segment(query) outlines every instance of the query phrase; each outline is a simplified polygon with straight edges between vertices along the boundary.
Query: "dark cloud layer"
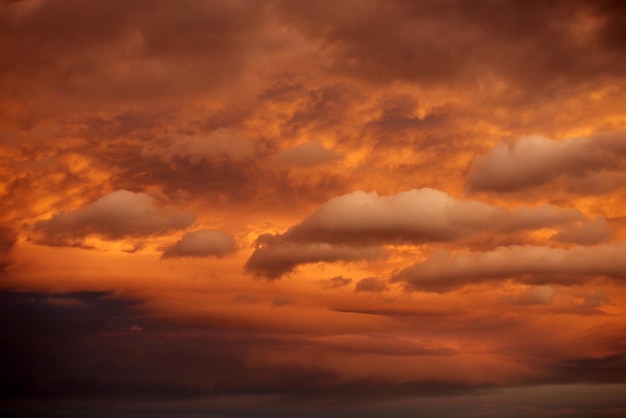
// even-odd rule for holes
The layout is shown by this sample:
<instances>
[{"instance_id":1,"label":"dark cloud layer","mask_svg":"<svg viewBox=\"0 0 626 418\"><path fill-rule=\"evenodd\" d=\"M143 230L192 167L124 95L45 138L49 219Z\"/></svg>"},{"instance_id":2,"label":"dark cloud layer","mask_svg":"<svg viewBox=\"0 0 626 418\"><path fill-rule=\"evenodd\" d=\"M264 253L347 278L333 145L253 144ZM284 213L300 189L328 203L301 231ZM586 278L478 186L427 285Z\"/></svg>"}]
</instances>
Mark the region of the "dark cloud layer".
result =
<instances>
[{"instance_id":1,"label":"dark cloud layer","mask_svg":"<svg viewBox=\"0 0 626 418\"><path fill-rule=\"evenodd\" d=\"M97 100L112 101L170 97L175 94L186 95L214 87L236 76L246 61L246 56L251 47L250 34L256 33L263 22L263 7L259 4L250 5L237 2L213 1L209 2L183 1L174 6L166 1L128 3L100 1L86 3L79 1L21 2L5 7L0 24L2 48L6 52L3 73L5 81L13 80L13 86L8 91L23 99L28 98L28 85L43 85L60 93L87 101ZM111 61L119 64L117 68L110 66ZM171 60L177 64L170 66Z\"/></svg>"},{"instance_id":2,"label":"dark cloud layer","mask_svg":"<svg viewBox=\"0 0 626 418\"><path fill-rule=\"evenodd\" d=\"M387 345L375 340L361 339L357 341L333 342L291 339L252 333L246 335L234 330L178 324L154 320L146 316L139 301L117 299L108 293L80 293L52 295L2 292L2 342L2 400L20 399L33 400L78 398L91 399L158 399L163 397L177 399L208 397L230 394L276 395L333 398L350 397L359 390L385 398L393 395L394 391L426 395L447 394L475 390L471 386L442 382L415 382L387 388L376 380L347 380L331 369L294 364L248 364L247 355L253 350L281 350L318 345L327 350L357 354L376 353L395 356L452 355L452 351L415 346L411 343L390 341Z\"/></svg>"},{"instance_id":3,"label":"dark cloud layer","mask_svg":"<svg viewBox=\"0 0 626 418\"><path fill-rule=\"evenodd\" d=\"M306 351L313 347L348 356L380 356L453 359L458 353L448 348L407 340L360 336L314 339L305 336L289 338L265 333L242 333L237 329L156 319L147 314L141 301L118 298L107 292L62 294L16 293L0 292L0 322L4 332L0 336L0 371L1 383L0 410L30 412L38 417L37 408L46 408L46 416L72 416L67 408L85 416L115 415L129 409L137 413L157 410L162 413L222 413L229 410L229 416L258 416L238 410L257 398L259 402L266 396L281 400L281 409L293 407L303 415L325 405L329 414L337 413L335 407L341 404L341 417L362 407L377 408L376 403L411 398L430 398L429 402L451 402L464 394L479 399L482 394L504 389L497 382L477 384L432 379L391 382L382 375L348 380L331 368L279 361L275 363L249 362L249 353ZM544 375L517 381L517 385L587 382L604 383L623 383L624 353L619 352L605 356L561 359L547 363ZM390 416L409 416L408 410L399 409ZM277 405L258 404L262 412ZM216 404L202 403L212 399L221 400ZM612 397L603 402L615 403Z\"/></svg>"},{"instance_id":4,"label":"dark cloud layer","mask_svg":"<svg viewBox=\"0 0 626 418\"><path fill-rule=\"evenodd\" d=\"M423 84L432 83L470 82L494 75L526 89L528 95L545 94L566 84L573 85L591 75L603 77L620 77L626 65L622 52L624 8L611 1L577 1L566 4L556 1L532 1L526 2L477 0L444 2L380 1L350 1L339 7L331 7L330 2L322 1L299 6L287 1L281 10L301 31L321 42L334 70L380 82L402 80ZM593 26L582 26L588 17L596 19ZM542 85L541 93L536 87Z\"/></svg>"}]
</instances>

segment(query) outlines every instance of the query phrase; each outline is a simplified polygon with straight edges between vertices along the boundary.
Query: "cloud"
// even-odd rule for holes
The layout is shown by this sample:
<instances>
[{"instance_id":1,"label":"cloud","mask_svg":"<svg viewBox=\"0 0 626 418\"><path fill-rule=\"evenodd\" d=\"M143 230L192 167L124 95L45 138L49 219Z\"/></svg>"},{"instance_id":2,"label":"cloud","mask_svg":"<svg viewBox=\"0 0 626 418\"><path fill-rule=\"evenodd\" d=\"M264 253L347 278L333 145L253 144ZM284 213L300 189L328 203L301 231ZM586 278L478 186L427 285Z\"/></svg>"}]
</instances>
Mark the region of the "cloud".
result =
<instances>
[{"instance_id":1,"label":"cloud","mask_svg":"<svg viewBox=\"0 0 626 418\"><path fill-rule=\"evenodd\" d=\"M273 299L272 304L272 306L276 307L280 307L288 305L295 303L295 299L293 297L287 296L277 296Z\"/></svg>"},{"instance_id":2,"label":"cloud","mask_svg":"<svg viewBox=\"0 0 626 418\"><path fill-rule=\"evenodd\" d=\"M394 281L403 282L408 290L418 290L443 293L472 284L493 280L512 279L519 282L538 285L555 284L569 285L582 283L598 278L626 279L626 244L622 243L615 245L604 245L593 247L576 246L567 249L541 246L520 246L498 247L492 250L483 252L464 252L454 255L441 252L432 256L425 261L404 269L394 276Z\"/></svg>"},{"instance_id":3,"label":"cloud","mask_svg":"<svg viewBox=\"0 0 626 418\"><path fill-rule=\"evenodd\" d=\"M332 162L340 158L338 154L331 150L324 148L321 144L315 143L305 143L284 151L271 158L271 162L279 166L290 166L303 167L307 168Z\"/></svg>"},{"instance_id":4,"label":"cloud","mask_svg":"<svg viewBox=\"0 0 626 418\"><path fill-rule=\"evenodd\" d=\"M386 252L381 247L371 247L367 246L356 248L344 245L336 245L324 243L298 244L286 243L279 246L261 246L255 250L246 263L246 270L269 279L276 279L283 275L293 271L298 265L322 262L369 260L382 258L386 256Z\"/></svg>"},{"instance_id":5,"label":"cloud","mask_svg":"<svg viewBox=\"0 0 626 418\"><path fill-rule=\"evenodd\" d=\"M370 277L359 280L354 287L356 292L363 292L378 293L387 290L387 285L385 281L374 277Z\"/></svg>"},{"instance_id":6,"label":"cloud","mask_svg":"<svg viewBox=\"0 0 626 418\"><path fill-rule=\"evenodd\" d=\"M58 246L81 246L86 237L93 235L109 240L115 240L127 237L141 237L159 234L172 230L186 228L196 219L192 214L175 211L169 208L157 208L149 195L123 190L118 190L102 197L81 209L56 213L49 219L36 222L33 229L36 243Z\"/></svg>"},{"instance_id":7,"label":"cloud","mask_svg":"<svg viewBox=\"0 0 626 418\"><path fill-rule=\"evenodd\" d=\"M512 211L489 205L483 202L458 200L441 191L428 188L411 190L388 196L380 196L375 192L358 191L331 199L300 223L292 227L284 234L276 237L283 241L296 242L362 243L395 243L406 242L418 244L429 242L447 242L482 233L486 231L503 233L552 227L572 227L577 222L587 222L581 212L574 209L563 209L550 205L546 205L534 208L518 208Z\"/></svg>"},{"instance_id":8,"label":"cloud","mask_svg":"<svg viewBox=\"0 0 626 418\"><path fill-rule=\"evenodd\" d=\"M346 278L342 276L337 276L329 279L321 280L319 282L320 287L324 289L334 289L347 286L352 282L352 278Z\"/></svg>"},{"instance_id":9,"label":"cloud","mask_svg":"<svg viewBox=\"0 0 626 418\"><path fill-rule=\"evenodd\" d=\"M282 234L258 236L256 249L247 264L248 270L274 278L291 271L299 264L323 261L328 262L344 260L371 259L371 247L389 244L404 243L419 244L431 242L449 242L491 233L507 234L520 231L530 231L545 228L558 228L555 240L563 242L598 242L608 239L611 235L608 225L600 220L593 220L591 226L581 212L575 209L562 209L548 204L534 208L522 207L511 211L476 201L464 201L456 199L438 190L425 188L411 190L388 196L380 196L375 192L358 191L333 198L322 205L312 214Z\"/></svg>"},{"instance_id":10,"label":"cloud","mask_svg":"<svg viewBox=\"0 0 626 418\"><path fill-rule=\"evenodd\" d=\"M553 287L545 285L539 286L532 286L517 294L513 295L507 295L502 297L502 301L519 305L547 305L551 304L555 292Z\"/></svg>"},{"instance_id":11,"label":"cloud","mask_svg":"<svg viewBox=\"0 0 626 418\"><path fill-rule=\"evenodd\" d=\"M158 99L190 96L216 88L225 82L234 80L244 69L250 53L264 37L263 27L266 22L263 5L242 5L235 3L218 1L198 2L183 0L175 7L166 1L153 1L148 8L142 1L132 5L124 2L95 0L87 3L71 0L66 2L38 2L36 7L25 8L19 3L7 7L7 13L3 13L3 35L0 47L7 52L7 72L15 72L13 93L25 99L28 86L34 83L45 87L42 92L55 92L67 99L79 100L83 105L95 101L100 107L108 101L122 102L139 98L148 99L153 103ZM80 76L72 75L68 68L81 67Z\"/></svg>"},{"instance_id":12,"label":"cloud","mask_svg":"<svg viewBox=\"0 0 626 418\"><path fill-rule=\"evenodd\" d=\"M539 95L529 86L541 84L547 92L573 85L591 76L619 78L626 65L623 56L624 48L618 40L624 34L620 20L624 17L623 9L610 2L579 1L565 7L558 2L540 3L507 1L493 2L483 1L467 2L456 0L446 2L401 0L392 2L376 1L364 3L354 1L341 8L328 1L320 1L297 6L290 1L282 1L278 10L285 20L310 39L315 40L324 47L322 57L326 59L332 71L378 83L407 82L425 86L456 83L477 83L493 76L518 90L524 90L527 95Z\"/></svg>"},{"instance_id":13,"label":"cloud","mask_svg":"<svg viewBox=\"0 0 626 418\"><path fill-rule=\"evenodd\" d=\"M7 254L11 251L17 240L17 235L11 228L5 227L0 226L0 256Z\"/></svg>"},{"instance_id":14,"label":"cloud","mask_svg":"<svg viewBox=\"0 0 626 418\"><path fill-rule=\"evenodd\" d=\"M220 128L211 132L207 135L181 136L171 139L167 145L152 143L143 148L142 155L150 157L155 156L163 160L170 162L175 159L187 159L193 163L197 163L203 160L219 157L224 157L236 160L241 160L252 157L254 152L254 143L231 130Z\"/></svg>"},{"instance_id":15,"label":"cloud","mask_svg":"<svg viewBox=\"0 0 626 418\"><path fill-rule=\"evenodd\" d=\"M553 239L560 242L564 242L577 243L583 245L592 245L608 241L613 236L613 232L609 226L605 218L597 217L579 225L574 224L570 227L560 231L551 237Z\"/></svg>"},{"instance_id":16,"label":"cloud","mask_svg":"<svg viewBox=\"0 0 626 418\"><path fill-rule=\"evenodd\" d=\"M11 228L5 227L0 226L0 274L4 273L10 263L9 255L17 240L17 235Z\"/></svg>"},{"instance_id":17,"label":"cloud","mask_svg":"<svg viewBox=\"0 0 626 418\"><path fill-rule=\"evenodd\" d=\"M626 172L626 132L622 131L611 134L600 134L583 138L572 138L561 141L552 140L542 136L531 136L523 137L514 142L502 142L486 154L474 159L466 182L470 189L503 192L521 190L550 183L560 177L565 177L571 182L583 182L588 178L608 172ZM616 189L624 184L615 182L611 186Z\"/></svg>"},{"instance_id":18,"label":"cloud","mask_svg":"<svg viewBox=\"0 0 626 418\"><path fill-rule=\"evenodd\" d=\"M193 232L187 233L179 240L174 244L163 251L162 258L199 257L206 257L213 256L220 257L235 251L236 245L234 238L230 235L223 232L210 230L201 230Z\"/></svg>"}]
</instances>

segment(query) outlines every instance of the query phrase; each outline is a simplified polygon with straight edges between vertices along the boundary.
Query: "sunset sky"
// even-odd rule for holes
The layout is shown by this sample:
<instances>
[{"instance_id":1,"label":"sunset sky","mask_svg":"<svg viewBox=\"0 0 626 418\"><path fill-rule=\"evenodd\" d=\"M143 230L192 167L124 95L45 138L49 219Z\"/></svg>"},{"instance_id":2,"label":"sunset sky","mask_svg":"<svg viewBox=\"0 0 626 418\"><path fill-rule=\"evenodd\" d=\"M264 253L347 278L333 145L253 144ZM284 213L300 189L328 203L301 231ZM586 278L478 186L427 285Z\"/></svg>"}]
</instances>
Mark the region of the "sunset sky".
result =
<instances>
[{"instance_id":1,"label":"sunset sky","mask_svg":"<svg viewBox=\"0 0 626 418\"><path fill-rule=\"evenodd\" d=\"M621 0L267 0L27 0L0 2L0 412L33 417L526 417L626 417L626 6Z\"/></svg>"}]
</instances>

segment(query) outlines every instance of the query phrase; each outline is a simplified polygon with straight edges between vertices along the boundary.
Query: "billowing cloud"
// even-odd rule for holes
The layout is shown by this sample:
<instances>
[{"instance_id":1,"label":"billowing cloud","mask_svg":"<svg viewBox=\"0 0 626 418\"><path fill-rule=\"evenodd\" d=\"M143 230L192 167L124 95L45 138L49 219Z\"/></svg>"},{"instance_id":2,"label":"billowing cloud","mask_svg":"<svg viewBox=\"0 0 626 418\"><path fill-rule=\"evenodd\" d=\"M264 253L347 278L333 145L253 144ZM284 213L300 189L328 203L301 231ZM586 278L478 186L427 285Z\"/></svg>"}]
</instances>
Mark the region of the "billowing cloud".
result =
<instances>
[{"instance_id":1,"label":"billowing cloud","mask_svg":"<svg viewBox=\"0 0 626 418\"><path fill-rule=\"evenodd\" d=\"M573 227L578 222L586 222L582 213L574 209L562 209L549 205L532 208L523 207L511 211L476 201L465 201L456 199L441 191L427 188L411 190L388 196L380 196L375 192L370 193L359 191L334 198L325 203L312 214L277 238L285 241L296 242L369 243L389 243L408 242L417 244L427 242L447 242L488 231L494 233L557 227Z\"/></svg>"},{"instance_id":2,"label":"billowing cloud","mask_svg":"<svg viewBox=\"0 0 626 418\"><path fill-rule=\"evenodd\" d=\"M562 209L549 205L534 208L522 207L511 211L476 201L464 201L456 199L441 191L426 188L415 189L389 196L380 196L375 192L369 193L358 191L331 199L300 223L290 228L283 234L265 234L258 237L257 248L246 265L248 270L274 279L292 270L299 264L322 261L326 262L372 258L372 246L399 243L418 244L432 242L449 242L465 238L487 234L504 234L548 228L556 228L560 231L554 234L554 241L594 243L605 241L611 237L611 230L603 219L587 220L580 211L573 209Z\"/></svg>"},{"instance_id":3,"label":"billowing cloud","mask_svg":"<svg viewBox=\"0 0 626 418\"><path fill-rule=\"evenodd\" d=\"M249 270L274 278L293 269L298 264L321 261L353 260L357 258L371 258L354 256L368 246L401 243L418 244L432 242L449 242L483 234L503 234L547 228L558 228L554 240L570 242L598 242L608 239L611 235L608 225L600 219L588 221L579 210L563 209L550 205L533 208L523 207L511 211L476 201L464 201L456 199L441 191L426 188L411 190L388 196L380 196L375 192L358 191L331 199L300 223L290 228L283 234L260 236L257 241L258 246L247 265ZM280 268L274 267L264 273L261 267L264 263L284 265ZM333 254L326 254L333 249Z\"/></svg>"},{"instance_id":4,"label":"billowing cloud","mask_svg":"<svg viewBox=\"0 0 626 418\"><path fill-rule=\"evenodd\" d=\"M584 282L597 278L626 279L626 244L622 243L615 245L604 245L593 247L577 246L565 249L541 246L520 246L498 247L492 250L483 252L464 252L454 255L436 253L425 261L402 270L394 277L395 281L403 282L408 289L444 293L467 285L494 280L512 279L523 283L536 284L557 284L570 285Z\"/></svg>"},{"instance_id":5,"label":"billowing cloud","mask_svg":"<svg viewBox=\"0 0 626 418\"><path fill-rule=\"evenodd\" d=\"M387 254L382 248L367 246L357 248L345 245L337 245L325 243L295 244L288 243L278 246L262 246L256 249L246 263L246 270L269 279L275 279L294 270L298 265L322 262L369 260L382 258Z\"/></svg>"},{"instance_id":6,"label":"billowing cloud","mask_svg":"<svg viewBox=\"0 0 626 418\"><path fill-rule=\"evenodd\" d=\"M230 235L220 231L206 230L201 230L192 232L186 234L174 244L163 251L162 258L199 257L206 257L213 256L220 257L235 251L236 247L235 239Z\"/></svg>"},{"instance_id":7,"label":"billowing cloud","mask_svg":"<svg viewBox=\"0 0 626 418\"><path fill-rule=\"evenodd\" d=\"M125 190L118 190L102 197L81 209L57 213L49 219L36 222L33 230L36 242L47 245L64 246L80 246L86 237L93 235L110 240L115 240L127 237L141 237L164 233L168 231L187 227L194 221L195 216L189 213L181 212L168 208L160 208L156 207L151 197L143 193L137 193Z\"/></svg>"},{"instance_id":8,"label":"billowing cloud","mask_svg":"<svg viewBox=\"0 0 626 418\"><path fill-rule=\"evenodd\" d=\"M325 148L321 144L315 143L305 143L286 150L278 154L271 159L271 163L281 166L310 167L336 161L339 157L339 155L333 151Z\"/></svg>"},{"instance_id":9,"label":"billowing cloud","mask_svg":"<svg viewBox=\"0 0 626 418\"><path fill-rule=\"evenodd\" d=\"M582 138L572 138L561 141L552 140L542 136L527 136L512 142L502 142L486 154L474 159L468 178L468 186L475 190L487 190L501 192L520 190L548 183L564 176L571 181L583 182L587 177L608 172L626 172L626 133L622 131L612 134L603 134ZM621 187L624 182L616 183L612 182L611 187Z\"/></svg>"}]
</instances>

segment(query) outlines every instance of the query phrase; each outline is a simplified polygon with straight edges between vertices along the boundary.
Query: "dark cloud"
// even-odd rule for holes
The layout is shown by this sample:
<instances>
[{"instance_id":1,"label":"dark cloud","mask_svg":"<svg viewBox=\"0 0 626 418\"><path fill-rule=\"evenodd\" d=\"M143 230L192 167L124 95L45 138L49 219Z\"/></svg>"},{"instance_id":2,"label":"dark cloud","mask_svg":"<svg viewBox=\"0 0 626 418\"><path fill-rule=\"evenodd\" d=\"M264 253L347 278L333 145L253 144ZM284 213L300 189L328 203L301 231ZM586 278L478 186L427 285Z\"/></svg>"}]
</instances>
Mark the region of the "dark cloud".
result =
<instances>
[{"instance_id":1,"label":"dark cloud","mask_svg":"<svg viewBox=\"0 0 626 418\"><path fill-rule=\"evenodd\" d=\"M363 399L359 394L366 393L377 398L394 398L400 394L429 395L460 393L475 390L477 386L441 381L419 381L403 383L390 383L376 377L369 379L346 378L331 368L309 366L295 362L249 361L249 353L278 352L286 353L313 347L330 352L344 353L348 355L371 354L398 356L449 356L455 354L452 350L429 346L420 346L408 341L385 340L362 338L285 339L278 335L243 333L235 329L209 327L151 318L142 307L141 301L119 299L107 292L60 294L15 293L1 292L0 321L2 326L0 368L2 401L21 399L33 401L51 399L149 400L203 398L225 395L277 395L285 397L332 399ZM139 322L143 332L132 331ZM47 303L52 298L64 303Z\"/></svg>"},{"instance_id":2,"label":"dark cloud","mask_svg":"<svg viewBox=\"0 0 626 418\"><path fill-rule=\"evenodd\" d=\"M288 305L295 303L295 299L293 297L287 296L277 296L272 300L272 305L275 307L280 307Z\"/></svg>"},{"instance_id":3,"label":"dark cloud","mask_svg":"<svg viewBox=\"0 0 626 418\"><path fill-rule=\"evenodd\" d=\"M449 131L454 129L454 118L451 114L452 109L446 107L424 108L413 95L405 94L383 96L378 103L379 115L368 121L364 128L366 132L373 135L378 150L383 150L391 144L399 146L413 144L418 146L423 151L441 148L446 149L451 145L448 141L436 140L435 136L443 131ZM440 158L446 153L441 153ZM455 110L459 112L460 108Z\"/></svg>"},{"instance_id":4,"label":"dark cloud","mask_svg":"<svg viewBox=\"0 0 626 418\"><path fill-rule=\"evenodd\" d=\"M620 179L602 174L613 172L622 173L622 177L626 178L626 135L623 131L611 134L600 134L583 138L572 138L561 141L556 141L540 136L523 137L513 142L502 142L485 155L475 158L468 176L467 184L470 189L500 192L523 190L552 182L565 176L570 183L584 183L588 178L599 175L610 182L609 188L621 188L624 181L610 181Z\"/></svg>"},{"instance_id":5,"label":"dark cloud","mask_svg":"<svg viewBox=\"0 0 626 418\"><path fill-rule=\"evenodd\" d=\"M621 52L623 48L616 40L623 31L618 22L624 11L613 2L576 1L565 5L557 1L532 1L526 2L477 0L444 2L381 1L347 2L338 7L329 1L313 2L303 6L284 1L280 10L294 26L311 38L319 41L332 70L382 83L401 80L426 85L460 82L472 83L494 76L516 86L527 88L527 95L546 94L565 85L574 85L590 75L598 77L619 77L626 65ZM596 25L584 24L591 19ZM542 86L541 93L536 88L537 84Z\"/></svg>"},{"instance_id":6,"label":"dark cloud","mask_svg":"<svg viewBox=\"0 0 626 418\"><path fill-rule=\"evenodd\" d=\"M626 247L622 244L587 247L577 246L566 249L562 248L535 246L518 246L498 247L492 250L483 252L464 252L451 256L441 253L433 255L425 261L400 271L393 279L403 282L409 290L418 290L444 293L471 284L494 280L513 279L524 283L537 284L563 284L568 285L587 282L595 278L609 278L623 280L626 276Z\"/></svg>"},{"instance_id":7,"label":"dark cloud","mask_svg":"<svg viewBox=\"0 0 626 418\"><path fill-rule=\"evenodd\" d=\"M320 287L324 289L334 289L344 287L352 283L352 278L346 278L342 276L337 276L331 278L319 281Z\"/></svg>"},{"instance_id":8,"label":"dark cloud","mask_svg":"<svg viewBox=\"0 0 626 418\"><path fill-rule=\"evenodd\" d=\"M257 303L263 300L265 298L245 293L240 293L236 295L229 301L233 303L253 304Z\"/></svg>"},{"instance_id":9,"label":"dark cloud","mask_svg":"<svg viewBox=\"0 0 626 418\"><path fill-rule=\"evenodd\" d=\"M195 257L204 257L213 256L220 257L235 251L236 245L234 238L230 235L220 231L204 230L192 232L186 234L174 244L163 251L162 258Z\"/></svg>"},{"instance_id":10,"label":"dark cloud","mask_svg":"<svg viewBox=\"0 0 626 418\"><path fill-rule=\"evenodd\" d=\"M169 140L166 144L151 142L144 147L141 154L147 156L155 156L167 162L171 162L175 160L186 159L194 163L204 160L210 160L215 156L228 158L234 160L246 160L253 156L255 149L254 143L231 130L219 128L206 135L200 136L180 136Z\"/></svg>"},{"instance_id":11,"label":"dark cloud","mask_svg":"<svg viewBox=\"0 0 626 418\"><path fill-rule=\"evenodd\" d=\"M384 280L374 277L368 277L370 278L365 278L358 281L355 285L355 292L362 292L379 293L388 290L387 284Z\"/></svg>"},{"instance_id":12,"label":"dark cloud","mask_svg":"<svg viewBox=\"0 0 626 418\"><path fill-rule=\"evenodd\" d=\"M9 253L10 253L17 240L17 235L12 229L5 227L0 226L0 275L4 272L10 263L9 257Z\"/></svg>"},{"instance_id":13,"label":"dark cloud","mask_svg":"<svg viewBox=\"0 0 626 418\"><path fill-rule=\"evenodd\" d=\"M236 135L234 142L242 141L245 145L240 152L234 151L228 143L233 131L223 131L219 135L209 132L183 136L181 144L177 145L177 138L166 138L162 140L138 140L133 143L120 143L110 142L93 156L99 169L112 172L109 182L113 188L141 191L151 187L161 189L164 194L174 201L186 196L186 200L198 200L230 211L233 204L253 205L259 209L275 208L276 199L281 199L287 206L326 199L345 187L342 177L332 173L321 172L313 176L298 176L285 169L274 169L262 162L267 155L267 141L262 138L251 140ZM190 144L205 151L199 154L190 151ZM170 149L174 153L170 155L164 151Z\"/></svg>"},{"instance_id":14,"label":"dark cloud","mask_svg":"<svg viewBox=\"0 0 626 418\"><path fill-rule=\"evenodd\" d=\"M545 285L540 286L534 286L514 295L506 295L501 298L502 301L513 304L524 305L548 305L552 303L553 297L555 292L553 287Z\"/></svg>"},{"instance_id":15,"label":"dark cloud","mask_svg":"<svg viewBox=\"0 0 626 418\"><path fill-rule=\"evenodd\" d=\"M275 279L294 270L298 265L311 263L345 261L368 260L384 258L387 254L381 247L362 247L356 248L344 245L335 245L323 243L301 244L293 244L287 243L279 246L263 245L257 248L246 263L246 270L269 279Z\"/></svg>"},{"instance_id":16,"label":"dark cloud","mask_svg":"<svg viewBox=\"0 0 626 418\"><path fill-rule=\"evenodd\" d=\"M170 97L174 95L192 95L215 87L239 74L244 66L253 43L261 42L262 34L259 30L266 22L263 4L252 5L235 2L212 1L208 2L184 1L174 6L166 1L145 2L141 1L135 3L96 1L85 3L78 1L22 3L10 5L5 9L0 22L1 46L6 53L3 73L13 81L11 92L26 100L30 85L37 84L56 91L68 98L78 96L84 103L93 100L126 100Z\"/></svg>"},{"instance_id":17,"label":"dark cloud","mask_svg":"<svg viewBox=\"0 0 626 418\"><path fill-rule=\"evenodd\" d=\"M563 360L553 365L552 370L553 374L552 379L559 382L582 382L623 383L626 372L626 352L622 352L605 356L583 358L569 359Z\"/></svg>"},{"instance_id":18,"label":"dark cloud","mask_svg":"<svg viewBox=\"0 0 626 418\"><path fill-rule=\"evenodd\" d=\"M17 240L17 235L12 229L5 227L0 227L0 255L4 255L10 252Z\"/></svg>"},{"instance_id":19,"label":"dark cloud","mask_svg":"<svg viewBox=\"0 0 626 418\"><path fill-rule=\"evenodd\" d=\"M271 163L280 166L311 167L336 161L340 156L333 151L325 148L321 145L317 143L305 143L284 151L271 158Z\"/></svg>"}]
</instances>

